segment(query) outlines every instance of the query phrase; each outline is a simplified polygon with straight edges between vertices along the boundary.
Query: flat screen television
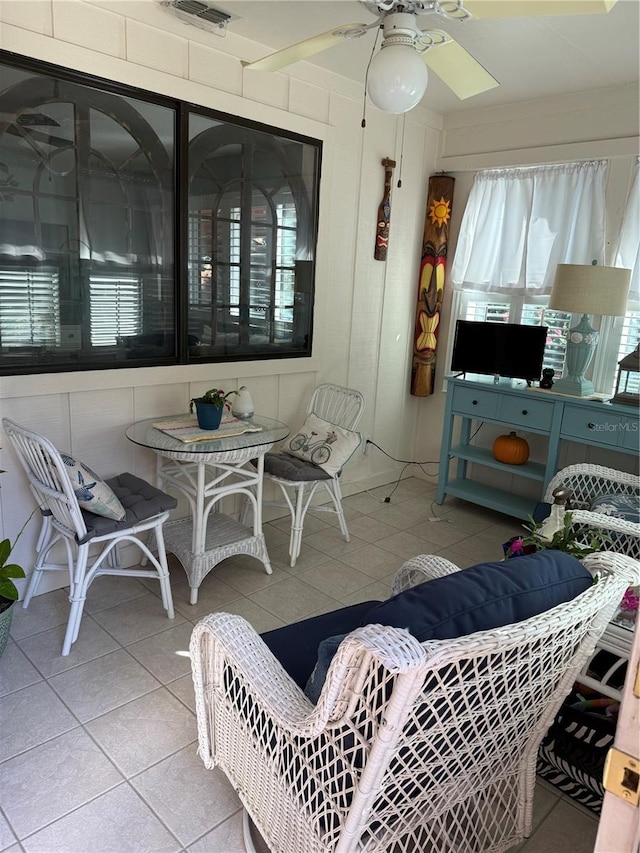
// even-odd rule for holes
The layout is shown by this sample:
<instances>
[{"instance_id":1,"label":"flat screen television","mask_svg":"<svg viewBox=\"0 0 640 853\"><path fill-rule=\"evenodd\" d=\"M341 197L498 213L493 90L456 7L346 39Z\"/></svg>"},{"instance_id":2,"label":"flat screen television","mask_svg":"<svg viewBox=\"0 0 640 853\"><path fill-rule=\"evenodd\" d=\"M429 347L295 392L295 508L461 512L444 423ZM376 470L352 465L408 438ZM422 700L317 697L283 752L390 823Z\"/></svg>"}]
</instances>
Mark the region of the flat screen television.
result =
<instances>
[{"instance_id":1,"label":"flat screen television","mask_svg":"<svg viewBox=\"0 0 640 853\"><path fill-rule=\"evenodd\" d=\"M472 373L524 379L528 382L540 380L548 327L473 321L457 320L451 366L453 373Z\"/></svg>"}]
</instances>

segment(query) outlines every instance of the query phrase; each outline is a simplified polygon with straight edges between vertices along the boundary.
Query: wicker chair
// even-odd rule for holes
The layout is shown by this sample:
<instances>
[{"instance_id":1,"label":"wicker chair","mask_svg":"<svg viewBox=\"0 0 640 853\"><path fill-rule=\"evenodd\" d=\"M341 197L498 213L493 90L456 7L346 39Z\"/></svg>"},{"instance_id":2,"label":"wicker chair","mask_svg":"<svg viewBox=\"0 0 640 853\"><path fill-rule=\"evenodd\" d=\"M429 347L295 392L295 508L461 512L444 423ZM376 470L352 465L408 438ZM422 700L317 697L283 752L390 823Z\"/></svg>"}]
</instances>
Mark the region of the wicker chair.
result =
<instances>
[{"instance_id":1,"label":"wicker chair","mask_svg":"<svg viewBox=\"0 0 640 853\"><path fill-rule=\"evenodd\" d=\"M579 526L584 532L584 542L588 542L589 528L594 528L612 534L612 542L606 547L610 550L640 559L640 523L595 511L589 511L595 498L612 495L632 496L640 510L640 476L602 466L582 464L568 466L556 473L549 483L543 500L552 504L554 490L560 487L570 489L572 493L570 504L573 526Z\"/></svg>"},{"instance_id":2,"label":"wicker chair","mask_svg":"<svg viewBox=\"0 0 640 853\"><path fill-rule=\"evenodd\" d=\"M80 507L75 489L61 454L47 438L4 417L2 423L27 477L32 492L40 508L42 524L36 547L36 561L23 603L23 608L27 608L45 572L68 570L70 611L61 654L66 657L77 638L88 588L96 578L103 575L146 577L154 578L160 582L162 604L169 618L175 618L162 528L176 502L174 498L131 474L122 474L105 482L122 503L126 513L120 521L97 516ZM148 560L152 566L122 567L118 566L118 545L131 542L141 550L145 564ZM67 562L63 564L51 562L51 552L58 542L64 542ZM154 533L156 549L155 555L139 536Z\"/></svg>"},{"instance_id":3,"label":"wicker chair","mask_svg":"<svg viewBox=\"0 0 640 853\"><path fill-rule=\"evenodd\" d=\"M583 564L603 577L575 599L520 623L451 640L431 640L421 644L406 631L376 624L358 628L344 638L331 664L317 705L313 705L285 672L259 636L241 617L217 612L205 618L193 630L191 650L199 734L199 752L208 768L219 766L237 790L243 804L273 853L372 851L400 853L500 853L530 835L537 749L580 667L604 629L638 565L626 556L600 553L586 557ZM394 594L422 581L457 571L457 567L440 557L421 556L405 564L394 581Z\"/></svg>"},{"instance_id":4,"label":"wicker chair","mask_svg":"<svg viewBox=\"0 0 640 853\"><path fill-rule=\"evenodd\" d=\"M310 463L299 464L295 473L284 477L280 473L280 453L266 453L264 461L264 477L280 486L285 503L264 501L264 505L288 507L291 517L290 542L289 546L290 566L294 567L301 549L304 521L317 488L323 486L331 500L329 506L313 505L312 510L316 512L331 512L336 514L345 542L350 539L342 505L340 478L342 469L331 477L319 467ZM344 429L355 430L364 410L364 397L359 391L331 384L322 384L317 387L309 401L306 414L313 414Z\"/></svg>"}]
</instances>

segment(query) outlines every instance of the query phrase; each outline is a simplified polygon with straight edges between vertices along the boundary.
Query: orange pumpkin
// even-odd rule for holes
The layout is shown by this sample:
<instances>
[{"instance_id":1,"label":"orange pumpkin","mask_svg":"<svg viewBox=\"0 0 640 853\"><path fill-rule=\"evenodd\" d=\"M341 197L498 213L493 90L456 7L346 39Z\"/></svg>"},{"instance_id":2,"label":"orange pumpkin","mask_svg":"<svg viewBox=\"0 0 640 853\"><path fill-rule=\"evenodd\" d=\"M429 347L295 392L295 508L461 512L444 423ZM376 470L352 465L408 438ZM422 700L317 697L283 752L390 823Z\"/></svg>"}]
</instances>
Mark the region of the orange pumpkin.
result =
<instances>
[{"instance_id":1,"label":"orange pumpkin","mask_svg":"<svg viewBox=\"0 0 640 853\"><path fill-rule=\"evenodd\" d=\"M496 438L492 447L492 452L495 459L506 464L519 465L523 464L529 459L529 445L525 439L516 435L514 430L507 435L501 435Z\"/></svg>"}]
</instances>

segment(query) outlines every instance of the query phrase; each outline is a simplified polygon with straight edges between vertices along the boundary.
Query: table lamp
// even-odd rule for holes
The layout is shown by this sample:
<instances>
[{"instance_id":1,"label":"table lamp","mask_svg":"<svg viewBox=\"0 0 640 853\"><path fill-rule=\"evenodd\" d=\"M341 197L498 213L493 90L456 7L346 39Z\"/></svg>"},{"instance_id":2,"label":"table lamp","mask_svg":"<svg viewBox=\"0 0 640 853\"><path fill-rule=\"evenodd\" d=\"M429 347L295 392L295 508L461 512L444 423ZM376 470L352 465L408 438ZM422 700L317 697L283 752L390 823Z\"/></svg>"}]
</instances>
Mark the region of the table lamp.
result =
<instances>
[{"instance_id":1,"label":"table lamp","mask_svg":"<svg viewBox=\"0 0 640 853\"><path fill-rule=\"evenodd\" d=\"M593 383L584 377L598 343L598 332L591 327L588 315L623 316L626 312L627 298L632 271L623 268L592 265L558 264L548 308L562 312L583 314L579 324L568 331L563 376L554 383L554 391L573 396L588 396L594 393Z\"/></svg>"}]
</instances>

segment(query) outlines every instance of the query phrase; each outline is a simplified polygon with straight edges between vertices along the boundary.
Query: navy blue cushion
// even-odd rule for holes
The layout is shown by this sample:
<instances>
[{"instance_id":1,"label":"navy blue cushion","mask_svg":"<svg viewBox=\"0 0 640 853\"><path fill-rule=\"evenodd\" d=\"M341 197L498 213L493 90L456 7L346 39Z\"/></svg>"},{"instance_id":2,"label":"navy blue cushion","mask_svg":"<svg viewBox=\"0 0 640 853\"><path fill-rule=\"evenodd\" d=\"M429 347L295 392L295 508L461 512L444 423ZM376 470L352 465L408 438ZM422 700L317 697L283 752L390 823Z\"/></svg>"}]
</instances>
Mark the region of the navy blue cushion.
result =
<instances>
[{"instance_id":1,"label":"navy blue cushion","mask_svg":"<svg viewBox=\"0 0 640 853\"><path fill-rule=\"evenodd\" d=\"M81 509L87 531L86 535L79 544L87 542L96 537L132 527L136 524L177 506L177 500L172 496L153 486L149 482L127 472L105 481L120 501L125 510L125 517L119 521L94 514L86 510Z\"/></svg>"},{"instance_id":2,"label":"navy blue cushion","mask_svg":"<svg viewBox=\"0 0 640 853\"><path fill-rule=\"evenodd\" d=\"M263 640L286 671L300 687L304 688L316 664L319 645L325 638L336 635L345 635L359 626L365 614L374 606L381 603L376 600L370 600L316 616L261 634Z\"/></svg>"},{"instance_id":3,"label":"navy blue cushion","mask_svg":"<svg viewBox=\"0 0 640 853\"><path fill-rule=\"evenodd\" d=\"M479 564L441 578L434 579L405 591L370 609L362 620L363 625L376 623L408 629L420 642L432 639L449 639L522 621L572 599L590 587L594 579L578 560L566 553L554 550L547 550L507 561Z\"/></svg>"},{"instance_id":4,"label":"navy blue cushion","mask_svg":"<svg viewBox=\"0 0 640 853\"><path fill-rule=\"evenodd\" d=\"M313 670L304 688L304 692L311 701L316 704L318 700L327 675L328 669L342 641L347 635L346 633L329 637L321 641L317 650L317 659Z\"/></svg>"}]
</instances>

